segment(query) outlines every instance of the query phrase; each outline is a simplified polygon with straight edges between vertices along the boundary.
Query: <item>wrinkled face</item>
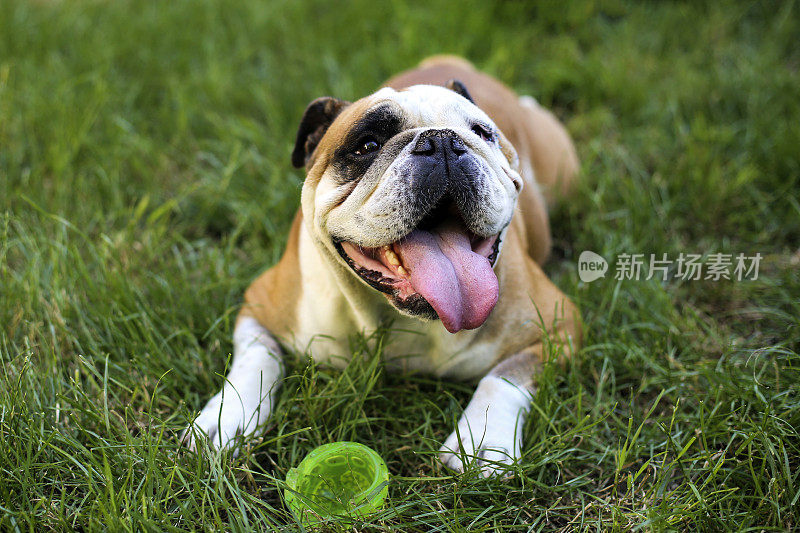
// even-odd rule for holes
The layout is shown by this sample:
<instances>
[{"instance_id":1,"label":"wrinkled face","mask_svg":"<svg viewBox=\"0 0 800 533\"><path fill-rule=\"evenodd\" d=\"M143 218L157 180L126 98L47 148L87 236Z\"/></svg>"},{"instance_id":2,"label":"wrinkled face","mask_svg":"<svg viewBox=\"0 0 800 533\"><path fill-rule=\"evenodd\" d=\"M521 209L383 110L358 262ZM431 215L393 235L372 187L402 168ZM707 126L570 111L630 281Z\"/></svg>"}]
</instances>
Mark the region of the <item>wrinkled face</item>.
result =
<instances>
[{"instance_id":1,"label":"wrinkled face","mask_svg":"<svg viewBox=\"0 0 800 533\"><path fill-rule=\"evenodd\" d=\"M303 190L303 211L315 239L330 260L344 263L356 280L383 294L402 313L428 319L440 318L449 332L475 328L483 324L497 301L499 289L493 267L498 257L504 232L510 221L522 182L516 168L516 153L488 116L464 96L443 87L419 85L399 92L386 88L353 104L325 101L326 109L317 109L319 116L336 116L325 130L326 122L308 118L314 104L307 111L297 142L305 148L308 173Z\"/></svg>"}]
</instances>

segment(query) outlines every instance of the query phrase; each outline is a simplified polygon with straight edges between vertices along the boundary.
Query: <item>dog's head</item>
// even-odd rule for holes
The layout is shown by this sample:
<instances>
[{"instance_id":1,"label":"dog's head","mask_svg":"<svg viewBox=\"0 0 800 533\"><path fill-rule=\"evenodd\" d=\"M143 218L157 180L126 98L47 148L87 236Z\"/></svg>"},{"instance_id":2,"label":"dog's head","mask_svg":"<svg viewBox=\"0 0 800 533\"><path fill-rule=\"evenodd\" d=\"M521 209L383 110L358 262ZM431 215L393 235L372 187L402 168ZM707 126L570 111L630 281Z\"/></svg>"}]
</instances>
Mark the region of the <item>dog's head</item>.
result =
<instances>
[{"instance_id":1,"label":"dog's head","mask_svg":"<svg viewBox=\"0 0 800 533\"><path fill-rule=\"evenodd\" d=\"M302 119L292 157L293 165L308 169L302 195L302 209L308 228L325 258L347 269L355 283L362 283L384 294L400 313L426 319L439 319L450 332L479 327L487 318L499 296L498 281L493 269L522 184L515 150L490 119L473 102L464 86L455 80L446 87L420 85L397 91L387 87L352 104L330 97L317 99L309 105Z\"/></svg>"}]
</instances>

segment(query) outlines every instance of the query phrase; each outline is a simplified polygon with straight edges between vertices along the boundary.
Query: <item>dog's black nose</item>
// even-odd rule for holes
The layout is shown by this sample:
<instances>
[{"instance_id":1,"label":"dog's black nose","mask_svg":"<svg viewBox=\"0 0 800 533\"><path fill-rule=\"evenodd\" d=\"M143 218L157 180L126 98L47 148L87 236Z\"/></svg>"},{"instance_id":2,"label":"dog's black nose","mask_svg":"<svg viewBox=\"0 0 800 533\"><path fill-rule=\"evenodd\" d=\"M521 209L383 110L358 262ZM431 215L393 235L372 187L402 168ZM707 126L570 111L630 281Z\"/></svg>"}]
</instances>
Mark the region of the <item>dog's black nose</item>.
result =
<instances>
[{"instance_id":1,"label":"dog's black nose","mask_svg":"<svg viewBox=\"0 0 800 533\"><path fill-rule=\"evenodd\" d=\"M461 138L455 131L448 129L431 129L423 132L419 135L415 144L411 152L416 155L429 157L439 155L449 159L458 157L467 152L467 148L464 142Z\"/></svg>"}]
</instances>

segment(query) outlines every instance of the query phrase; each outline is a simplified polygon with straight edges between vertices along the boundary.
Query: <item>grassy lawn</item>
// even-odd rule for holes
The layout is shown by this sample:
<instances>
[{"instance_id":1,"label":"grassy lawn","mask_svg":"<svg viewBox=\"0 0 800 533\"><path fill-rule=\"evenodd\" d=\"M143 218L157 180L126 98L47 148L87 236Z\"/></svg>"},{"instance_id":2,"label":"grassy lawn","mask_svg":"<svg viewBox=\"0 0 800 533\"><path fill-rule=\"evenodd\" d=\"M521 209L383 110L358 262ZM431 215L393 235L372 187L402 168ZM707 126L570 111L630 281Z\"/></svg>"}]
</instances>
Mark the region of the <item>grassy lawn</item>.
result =
<instances>
[{"instance_id":1,"label":"grassy lawn","mask_svg":"<svg viewBox=\"0 0 800 533\"><path fill-rule=\"evenodd\" d=\"M0 531L299 529L282 500L284 474L317 445L340 439L359 440L381 452L392 476L389 507L362 528L387 531L538 530L782 530L800 527L800 252L800 7L795 3L633 3L605 1L534 7L522 2L426 2L424 11L402 2L183 1L53 2L1 0L0 16ZM304 176L288 161L300 115L310 99L329 94L353 100L374 90L384 79L432 53L461 53L520 92L533 95L563 118L576 142L584 170L578 194L551 213L556 247L546 271L583 310L586 345L566 367L546 365L526 428L523 460L511 480L452 474L439 466L436 453L475 385L384 373L380 347L391 340L391 331L352 332L353 361L343 373L312 364L303 352L288 354L289 371L264 437L249 440L240 456L188 454L176 436L221 384L231 347L232 323L248 282L280 257ZM576 266L582 250L593 250L611 261L621 254L762 254L758 280L615 280L614 271L591 283L580 282Z\"/></svg>"}]
</instances>

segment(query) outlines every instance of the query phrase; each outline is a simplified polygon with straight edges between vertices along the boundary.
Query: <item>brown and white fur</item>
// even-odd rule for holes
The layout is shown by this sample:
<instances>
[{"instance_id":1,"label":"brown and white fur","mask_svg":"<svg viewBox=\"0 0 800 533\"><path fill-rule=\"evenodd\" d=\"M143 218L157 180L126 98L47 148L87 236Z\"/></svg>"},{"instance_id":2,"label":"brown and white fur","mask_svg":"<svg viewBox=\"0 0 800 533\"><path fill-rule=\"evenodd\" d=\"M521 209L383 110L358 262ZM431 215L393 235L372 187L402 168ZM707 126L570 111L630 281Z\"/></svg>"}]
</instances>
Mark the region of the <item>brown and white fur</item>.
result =
<instances>
[{"instance_id":1,"label":"brown and white fur","mask_svg":"<svg viewBox=\"0 0 800 533\"><path fill-rule=\"evenodd\" d=\"M538 364L554 352L567 357L580 341L580 316L575 306L541 271L551 246L546 203L569 192L579 166L571 140L559 121L529 97L517 97L511 90L458 57L436 56L386 82L386 87L352 104L331 98L318 99L309 106L301 124L292 161L307 168L300 209L295 218L283 258L249 286L234 332L234 360L223 389L209 401L192 425L218 447L231 446L238 434L257 434L273 408L274 394L282 378L281 349L276 341L311 351L315 360L339 366L348 353L348 336L391 322L395 331L384 351L387 368L462 380L481 378L475 392L453 432L442 445L440 457L445 466L463 472L462 457L472 458L487 476L520 458L523 422L530 406ZM427 185L434 195L427 206L425 192L409 197L419 160L446 142L459 149L456 157L467 157L476 174L463 178L472 195L460 195L458 183L450 185L453 200L432 224L454 224L477 243L475 252L488 256L491 243L496 242L492 268L499 287L499 297L487 317L471 308L462 313L455 303L455 319L438 320L433 309L415 295L417 306L373 287L354 270L374 258L391 287L402 287L406 296L421 282L392 264L403 259L404 248L397 247L436 204L436 182ZM351 131L381 105L389 118L403 122L385 138L343 155L342 148L353 142ZM192 447L198 433L191 431L186 440ZM475 289L489 300L492 290Z\"/></svg>"}]
</instances>

